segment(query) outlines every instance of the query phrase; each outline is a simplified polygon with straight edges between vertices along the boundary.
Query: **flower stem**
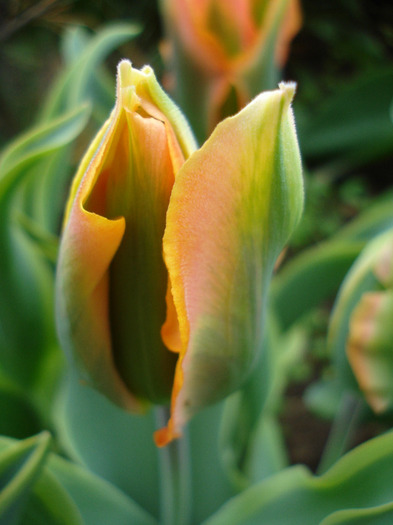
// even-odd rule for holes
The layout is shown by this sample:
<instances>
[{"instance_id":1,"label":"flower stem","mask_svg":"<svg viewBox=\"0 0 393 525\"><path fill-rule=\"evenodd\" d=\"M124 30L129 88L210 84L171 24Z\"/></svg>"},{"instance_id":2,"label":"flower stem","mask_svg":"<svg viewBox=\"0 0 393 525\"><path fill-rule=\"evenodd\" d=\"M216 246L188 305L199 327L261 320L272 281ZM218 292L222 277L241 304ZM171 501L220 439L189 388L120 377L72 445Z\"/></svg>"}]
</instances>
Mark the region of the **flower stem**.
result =
<instances>
[{"instance_id":1,"label":"flower stem","mask_svg":"<svg viewBox=\"0 0 393 525\"><path fill-rule=\"evenodd\" d=\"M189 525L191 522L191 474L189 452L189 440L186 428L182 438L175 440L166 446L158 449L160 478L161 510L160 525ZM156 407L156 421L159 428L165 426L169 417L169 410L165 407Z\"/></svg>"}]
</instances>

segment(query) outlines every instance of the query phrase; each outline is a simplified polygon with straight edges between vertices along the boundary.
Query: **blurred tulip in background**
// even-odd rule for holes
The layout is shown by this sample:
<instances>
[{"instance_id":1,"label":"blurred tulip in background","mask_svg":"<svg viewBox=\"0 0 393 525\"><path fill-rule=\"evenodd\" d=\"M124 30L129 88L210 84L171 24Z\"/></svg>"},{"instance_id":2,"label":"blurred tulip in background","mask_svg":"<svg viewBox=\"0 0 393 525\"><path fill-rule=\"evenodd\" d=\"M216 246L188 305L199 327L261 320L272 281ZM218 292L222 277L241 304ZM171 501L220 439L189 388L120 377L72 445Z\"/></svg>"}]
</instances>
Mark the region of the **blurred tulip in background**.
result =
<instances>
[{"instance_id":1,"label":"blurred tulip in background","mask_svg":"<svg viewBox=\"0 0 393 525\"><path fill-rule=\"evenodd\" d=\"M168 62L172 71L171 81L175 98L190 120L198 139L203 140L219 121L228 116L237 112L262 90L275 88L279 79L280 71L286 60L291 40L299 30L301 25L301 14L299 0L162 0L161 5L167 31L167 40L163 47L164 55Z\"/></svg>"}]
</instances>

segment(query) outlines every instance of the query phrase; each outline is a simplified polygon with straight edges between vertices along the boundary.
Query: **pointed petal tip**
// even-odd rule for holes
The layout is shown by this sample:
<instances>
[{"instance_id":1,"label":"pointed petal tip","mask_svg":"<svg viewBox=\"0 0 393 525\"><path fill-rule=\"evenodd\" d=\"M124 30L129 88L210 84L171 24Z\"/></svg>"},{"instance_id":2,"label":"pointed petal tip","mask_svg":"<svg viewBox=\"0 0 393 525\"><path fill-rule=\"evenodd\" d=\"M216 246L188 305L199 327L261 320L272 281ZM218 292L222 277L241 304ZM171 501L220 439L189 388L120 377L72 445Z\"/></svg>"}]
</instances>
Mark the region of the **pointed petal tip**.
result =
<instances>
[{"instance_id":1,"label":"pointed petal tip","mask_svg":"<svg viewBox=\"0 0 393 525\"><path fill-rule=\"evenodd\" d=\"M119 63L117 67L117 72L120 83L124 84L124 82L125 78L129 75L132 68L132 63L127 59L122 59Z\"/></svg>"},{"instance_id":2,"label":"pointed petal tip","mask_svg":"<svg viewBox=\"0 0 393 525\"><path fill-rule=\"evenodd\" d=\"M161 448L169 444L175 439L181 438L181 434L173 432L172 426L170 421L167 427L157 430L154 434L154 440L157 447Z\"/></svg>"},{"instance_id":3,"label":"pointed petal tip","mask_svg":"<svg viewBox=\"0 0 393 525\"><path fill-rule=\"evenodd\" d=\"M279 83L279 90L283 93L287 103L289 105L292 101L296 92L297 87L297 83L293 81L283 81Z\"/></svg>"}]
</instances>

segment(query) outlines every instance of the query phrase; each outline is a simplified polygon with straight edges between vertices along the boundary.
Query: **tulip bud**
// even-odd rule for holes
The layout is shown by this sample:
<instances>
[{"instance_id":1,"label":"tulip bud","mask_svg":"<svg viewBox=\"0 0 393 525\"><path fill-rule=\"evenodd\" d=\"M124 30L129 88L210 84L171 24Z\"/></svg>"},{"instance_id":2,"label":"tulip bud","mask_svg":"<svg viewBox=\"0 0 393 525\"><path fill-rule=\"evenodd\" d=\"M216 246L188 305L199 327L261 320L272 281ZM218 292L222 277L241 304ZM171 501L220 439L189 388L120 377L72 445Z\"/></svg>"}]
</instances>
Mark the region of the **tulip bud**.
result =
<instances>
[{"instance_id":1,"label":"tulip bud","mask_svg":"<svg viewBox=\"0 0 393 525\"><path fill-rule=\"evenodd\" d=\"M174 368L177 356L166 349L161 340L160 329L165 319L165 297L168 280L167 272L162 257L162 238L165 226L165 216L175 176L179 168L194 148L194 141L186 123L178 110L160 88L151 69L146 67L139 71L132 68L130 62L122 61L118 69L117 99L115 108L86 153L74 180L66 212L57 273L57 315L59 336L64 348L75 356L85 372L85 379L119 405L138 411L146 400L161 403L167 400L171 392Z\"/></svg>"},{"instance_id":2,"label":"tulip bud","mask_svg":"<svg viewBox=\"0 0 393 525\"><path fill-rule=\"evenodd\" d=\"M226 116L236 113L261 91L275 86L278 79L278 69L285 63L290 42L299 30L301 23L299 0L272 0L266 1L244 0L161 0L162 9L169 39L166 56L174 75L174 93L177 101L188 117L198 138L202 139ZM196 108L194 102L196 98L203 101L203 105Z\"/></svg>"},{"instance_id":3,"label":"tulip bud","mask_svg":"<svg viewBox=\"0 0 393 525\"><path fill-rule=\"evenodd\" d=\"M239 114L222 122L200 150L194 151L194 142L181 115L159 88L150 69L135 70L124 60L119 67L117 101L114 111L90 147L75 178L66 214L57 273L57 308L58 330L63 346L78 359L88 381L116 403L131 410L139 410L147 401L163 403L171 390L171 417L168 427L157 432L156 443L161 446L181 435L183 425L200 409L221 399L239 387L252 369L260 350L267 291L275 261L298 221L302 210L303 194L300 158L290 104L294 94L294 84L282 84L278 90L261 94Z\"/></svg>"},{"instance_id":4,"label":"tulip bud","mask_svg":"<svg viewBox=\"0 0 393 525\"><path fill-rule=\"evenodd\" d=\"M347 355L353 371L361 389L364 393L368 402L375 412L380 413L393 407L393 236L391 230L372 242L361 256L353 272L362 267L368 269L357 286L366 284L366 288L352 311L349 324L349 331L347 343Z\"/></svg>"}]
</instances>

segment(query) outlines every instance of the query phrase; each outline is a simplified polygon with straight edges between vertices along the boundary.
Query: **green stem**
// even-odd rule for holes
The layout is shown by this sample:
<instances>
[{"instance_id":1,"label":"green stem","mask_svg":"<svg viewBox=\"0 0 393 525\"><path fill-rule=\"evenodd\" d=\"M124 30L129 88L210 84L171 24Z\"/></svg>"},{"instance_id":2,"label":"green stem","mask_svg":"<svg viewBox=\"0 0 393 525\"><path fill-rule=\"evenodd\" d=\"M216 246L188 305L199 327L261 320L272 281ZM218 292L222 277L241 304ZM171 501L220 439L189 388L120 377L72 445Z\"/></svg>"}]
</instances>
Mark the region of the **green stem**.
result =
<instances>
[{"instance_id":1,"label":"green stem","mask_svg":"<svg viewBox=\"0 0 393 525\"><path fill-rule=\"evenodd\" d=\"M166 446L158 449L159 459L160 483L161 505L161 525L189 525L191 521L191 473L189 453L189 440L186 428L183 437L172 442ZM165 407L156 407L156 418L157 426L160 428L166 425L169 418L169 410Z\"/></svg>"},{"instance_id":2,"label":"green stem","mask_svg":"<svg viewBox=\"0 0 393 525\"><path fill-rule=\"evenodd\" d=\"M325 448L317 470L318 475L322 474L328 470L348 449L352 438L364 411L364 401L346 391L341 399L335 418L333 422Z\"/></svg>"}]
</instances>

